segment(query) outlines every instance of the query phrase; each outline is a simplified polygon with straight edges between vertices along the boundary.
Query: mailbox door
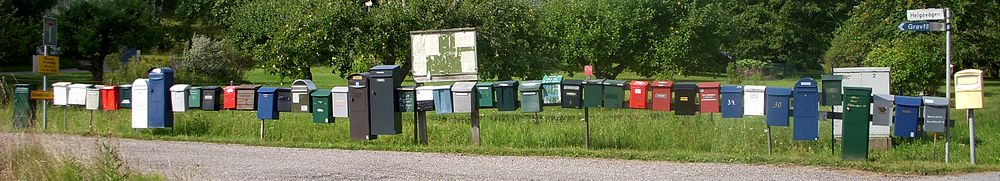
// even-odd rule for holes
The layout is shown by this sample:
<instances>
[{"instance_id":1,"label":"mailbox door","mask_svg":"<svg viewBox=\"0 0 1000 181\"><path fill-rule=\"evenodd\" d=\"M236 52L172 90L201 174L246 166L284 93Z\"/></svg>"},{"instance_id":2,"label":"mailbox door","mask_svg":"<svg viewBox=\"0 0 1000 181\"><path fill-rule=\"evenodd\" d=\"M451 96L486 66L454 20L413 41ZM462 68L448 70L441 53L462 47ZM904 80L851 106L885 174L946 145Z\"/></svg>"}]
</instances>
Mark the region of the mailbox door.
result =
<instances>
[{"instance_id":1,"label":"mailbox door","mask_svg":"<svg viewBox=\"0 0 1000 181\"><path fill-rule=\"evenodd\" d=\"M873 118L872 125L890 126L892 122L892 114L894 106L894 102L893 95L883 94L875 94L873 97L873 102L874 108L873 106L872 120Z\"/></svg>"},{"instance_id":2,"label":"mailbox door","mask_svg":"<svg viewBox=\"0 0 1000 181\"><path fill-rule=\"evenodd\" d=\"M236 100L236 109L239 110L257 110L255 102L254 104L256 97L256 90L246 89L237 89L236 92L237 99Z\"/></svg>"},{"instance_id":3,"label":"mailbox door","mask_svg":"<svg viewBox=\"0 0 1000 181\"><path fill-rule=\"evenodd\" d=\"M699 111L703 113L720 113L719 97L720 89L721 82L704 82L698 84L699 92L699 99L700 103Z\"/></svg>"},{"instance_id":4,"label":"mailbox door","mask_svg":"<svg viewBox=\"0 0 1000 181\"><path fill-rule=\"evenodd\" d=\"M685 83L677 83L673 88L674 93L675 113L677 115L695 115L698 110L697 86L695 84Z\"/></svg>"},{"instance_id":5,"label":"mailbox door","mask_svg":"<svg viewBox=\"0 0 1000 181\"><path fill-rule=\"evenodd\" d=\"M133 86L131 90L131 99L132 97L131 106L131 116L132 128L149 128L148 117L148 111L149 107L148 102L148 79L138 79L133 82Z\"/></svg>"},{"instance_id":6,"label":"mailbox door","mask_svg":"<svg viewBox=\"0 0 1000 181\"><path fill-rule=\"evenodd\" d=\"M657 111L671 111L672 92L669 87L653 87L651 91L652 93L651 99L652 105L652 110Z\"/></svg>"},{"instance_id":7,"label":"mailbox door","mask_svg":"<svg viewBox=\"0 0 1000 181\"><path fill-rule=\"evenodd\" d=\"M524 91L522 92L521 93L521 108L522 112L529 113L541 112L542 108L541 104L542 104L541 92L537 91Z\"/></svg>"},{"instance_id":8,"label":"mailbox door","mask_svg":"<svg viewBox=\"0 0 1000 181\"><path fill-rule=\"evenodd\" d=\"M327 90L317 90L312 93L310 100L312 105L310 106L313 117L313 123L332 123L332 117L331 110L332 112L331 96L331 92Z\"/></svg>"},{"instance_id":9,"label":"mailbox door","mask_svg":"<svg viewBox=\"0 0 1000 181\"><path fill-rule=\"evenodd\" d=\"M258 92L256 104L258 108L257 111L257 118L261 120L271 120L279 118L279 114L277 108L277 96L274 88L263 88Z\"/></svg>"},{"instance_id":10,"label":"mailbox door","mask_svg":"<svg viewBox=\"0 0 1000 181\"><path fill-rule=\"evenodd\" d=\"M765 94L766 86L744 86L744 115L755 115L762 116L766 114L764 114L765 102Z\"/></svg>"},{"instance_id":11,"label":"mailbox door","mask_svg":"<svg viewBox=\"0 0 1000 181\"><path fill-rule=\"evenodd\" d=\"M797 87L794 94L794 136L795 140L806 140L811 141L818 140L818 132L819 128L818 124L819 120L819 97L818 90L814 88L803 88Z\"/></svg>"},{"instance_id":12,"label":"mailbox door","mask_svg":"<svg viewBox=\"0 0 1000 181\"><path fill-rule=\"evenodd\" d=\"M125 86L119 87L119 108L131 108L131 102L132 88L129 84L129 86Z\"/></svg>"},{"instance_id":13,"label":"mailbox door","mask_svg":"<svg viewBox=\"0 0 1000 181\"><path fill-rule=\"evenodd\" d=\"M648 89L648 83L645 81L632 81L629 87L630 91L629 96L629 107L635 109L647 109Z\"/></svg>"},{"instance_id":14,"label":"mailbox door","mask_svg":"<svg viewBox=\"0 0 1000 181\"><path fill-rule=\"evenodd\" d=\"M948 112L948 100L942 97L924 97L923 102L924 106L923 111L924 122L923 127L925 132L945 132L947 126Z\"/></svg>"},{"instance_id":15,"label":"mailbox door","mask_svg":"<svg viewBox=\"0 0 1000 181\"><path fill-rule=\"evenodd\" d=\"M188 102L187 100L188 105L187 106L192 109L201 107L201 103L202 97L201 95L202 91L201 92L201 87L191 87L188 94Z\"/></svg>"},{"instance_id":16,"label":"mailbox door","mask_svg":"<svg viewBox=\"0 0 1000 181\"><path fill-rule=\"evenodd\" d=\"M277 111L280 112L291 112L292 110L292 94L290 90L291 89L284 88L280 88L276 94L277 96Z\"/></svg>"},{"instance_id":17,"label":"mailbox door","mask_svg":"<svg viewBox=\"0 0 1000 181\"><path fill-rule=\"evenodd\" d=\"M86 93L86 104L85 106L87 110L98 110L100 107L100 99L101 99L99 90L97 89L88 89Z\"/></svg>"},{"instance_id":18,"label":"mailbox door","mask_svg":"<svg viewBox=\"0 0 1000 181\"><path fill-rule=\"evenodd\" d=\"M118 101L119 96L117 87L113 86L109 87L111 88L105 88L101 89L101 106L102 110L117 110L119 107L118 102L119 104L119 99Z\"/></svg>"},{"instance_id":19,"label":"mailbox door","mask_svg":"<svg viewBox=\"0 0 1000 181\"><path fill-rule=\"evenodd\" d=\"M498 111L515 111L517 108L517 95L518 93L516 88L517 86L516 82L510 81L505 81L503 82L497 82L495 85L496 97L497 101L496 104Z\"/></svg>"},{"instance_id":20,"label":"mailbox door","mask_svg":"<svg viewBox=\"0 0 1000 181\"><path fill-rule=\"evenodd\" d=\"M476 89L477 89L478 97L478 101L479 107L494 107L495 105L494 92L493 83L478 83Z\"/></svg>"},{"instance_id":21,"label":"mailbox door","mask_svg":"<svg viewBox=\"0 0 1000 181\"><path fill-rule=\"evenodd\" d=\"M208 89L203 88L201 92L201 109L211 111L215 111L219 110L220 101L218 100L219 96L219 90L216 86L216 88L212 88Z\"/></svg>"},{"instance_id":22,"label":"mailbox door","mask_svg":"<svg viewBox=\"0 0 1000 181\"><path fill-rule=\"evenodd\" d=\"M583 85L584 90L583 91L584 107L599 107L603 106L604 97L603 94L603 80L597 79L599 80L584 80Z\"/></svg>"},{"instance_id":23,"label":"mailbox door","mask_svg":"<svg viewBox=\"0 0 1000 181\"><path fill-rule=\"evenodd\" d=\"M473 96L472 92L452 92L453 104L453 112L456 113L467 113L471 112L472 108L473 100Z\"/></svg>"},{"instance_id":24,"label":"mailbox door","mask_svg":"<svg viewBox=\"0 0 1000 181\"><path fill-rule=\"evenodd\" d=\"M333 106L333 117L349 117L350 104L349 103L349 87L336 87L332 89L331 98Z\"/></svg>"},{"instance_id":25,"label":"mailbox door","mask_svg":"<svg viewBox=\"0 0 1000 181\"><path fill-rule=\"evenodd\" d=\"M722 104L721 106L722 118L742 118L743 114L743 91L742 86L722 86L721 98Z\"/></svg>"},{"instance_id":26,"label":"mailbox door","mask_svg":"<svg viewBox=\"0 0 1000 181\"><path fill-rule=\"evenodd\" d=\"M176 92L171 92L172 112L185 112L188 105L187 103L188 97L187 91L178 92L174 91Z\"/></svg>"},{"instance_id":27,"label":"mailbox door","mask_svg":"<svg viewBox=\"0 0 1000 181\"><path fill-rule=\"evenodd\" d=\"M616 109L617 108L622 108L623 101L624 97L623 92L624 94L624 81L612 80L608 80L604 82L603 93L603 107L608 108Z\"/></svg>"},{"instance_id":28,"label":"mailbox door","mask_svg":"<svg viewBox=\"0 0 1000 181\"><path fill-rule=\"evenodd\" d=\"M374 77L369 79L370 91L370 110L379 113L377 114L371 114L371 135L385 135L400 134L402 130L401 115L397 108L398 97L395 95L397 86L393 77Z\"/></svg>"},{"instance_id":29,"label":"mailbox door","mask_svg":"<svg viewBox=\"0 0 1000 181\"><path fill-rule=\"evenodd\" d=\"M370 125L371 124L370 120L369 91L367 85L351 85L349 92L348 102L350 131L351 138L357 140L366 140L371 138Z\"/></svg>"},{"instance_id":30,"label":"mailbox door","mask_svg":"<svg viewBox=\"0 0 1000 181\"><path fill-rule=\"evenodd\" d=\"M843 76L839 75L822 75L822 95L823 93L822 105L827 106L836 106L842 104L842 82Z\"/></svg>"},{"instance_id":31,"label":"mailbox door","mask_svg":"<svg viewBox=\"0 0 1000 181\"><path fill-rule=\"evenodd\" d=\"M894 127L893 131L894 136L906 138L913 138L918 136L918 121L920 116L920 106L922 105L922 101L921 97L895 96L895 106Z\"/></svg>"},{"instance_id":32,"label":"mailbox door","mask_svg":"<svg viewBox=\"0 0 1000 181\"><path fill-rule=\"evenodd\" d=\"M789 109L790 105L789 96L792 90L785 88L772 88L768 87L766 94L766 109L765 114L766 122L768 126L788 126L789 122Z\"/></svg>"},{"instance_id":33,"label":"mailbox door","mask_svg":"<svg viewBox=\"0 0 1000 181\"><path fill-rule=\"evenodd\" d=\"M561 100L563 108L575 108L577 109L582 108L583 103L582 94L581 95L582 86L581 85L582 81L578 80L565 80L561 91L562 96Z\"/></svg>"},{"instance_id":34,"label":"mailbox door","mask_svg":"<svg viewBox=\"0 0 1000 181\"><path fill-rule=\"evenodd\" d=\"M871 95L872 89L865 87L844 87L844 95L843 104L845 108L843 115L842 158L846 160L863 160L867 159L869 142L869 131Z\"/></svg>"},{"instance_id":35,"label":"mailbox door","mask_svg":"<svg viewBox=\"0 0 1000 181\"><path fill-rule=\"evenodd\" d=\"M435 111L437 114L444 114L453 113L453 103L449 86L445 86L443 87L439 87L434 90L434 95Z\"/></svg>"}]
</instances>

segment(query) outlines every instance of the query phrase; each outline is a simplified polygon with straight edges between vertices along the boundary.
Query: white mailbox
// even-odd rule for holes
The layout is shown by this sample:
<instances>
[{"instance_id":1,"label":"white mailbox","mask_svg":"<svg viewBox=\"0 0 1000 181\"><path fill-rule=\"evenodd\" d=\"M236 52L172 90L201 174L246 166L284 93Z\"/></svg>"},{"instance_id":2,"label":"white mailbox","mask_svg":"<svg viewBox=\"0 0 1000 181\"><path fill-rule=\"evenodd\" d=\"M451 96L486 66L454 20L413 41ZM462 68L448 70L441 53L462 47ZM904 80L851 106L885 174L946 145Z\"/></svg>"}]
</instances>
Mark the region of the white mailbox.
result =
<instances>
[{"instance_id":1,"label":"white mailbox","mask_svg":"<svg viewBox=\"0 0 1000 181\"><path fill-rule=\"evenodd\" d=\"M71 84L69 87L68 96L67 101L68 105L74 105L85 106L86 104L86 92L88 88L93 86L90 84Z\"/></svg>"},{"instance_id":2,"label":"white mailbox","mask_svg":"<svg viewBox=\"0 0 1000 181\"><path fill-rule=\"evenodd\" d=\"M148 79L137 79L132 83L131 96L131 114L132 128L149 128L148 123Z\"/></svg>"},{"instance_id":3,"label":"white mailbox","mask_svg":"<svg viewBox=\"0 0 1000 181\"><path fill-rule=\"evenodd\" d=\"M892 70L888 67L853 67L849 68L833 68L833 75L843 75L842 86L851 86L868 87L872 88L872 94L890 94L891 82L890 71ZM869 138L888 138L891 134L889 126L876 125L872 122L869 129ZM842 120L836 119L838 120L834 120L834 136L838 138L841 137L842 131ZM843 112L843 106L834 106L834 112ZM875 109L871 109L871 113L874 114ZM876 106L873 105L870 107L874 108Z\"/></svg>"},{"instance_id":4,"label":"white mailbox","mask_svg":"<svg viewBox=\"0 0 1000 181\"><path fill-rule=\"evenodd\" d=\"M53 94L53 105L58 106L64 106L68 105L68 86L72 84L73 83L67 82L58 82L53 84L52 83L53 89L52 88Z\"/></svg>"},{"instance_id":5,"label":"white mailbox","mask_svg":"<svg viewBox=\"0 0 1000 181\"><path fill-rule=\"evenodd\" d=\"M978 109L983 108L984 97L983 88L983 79L981 70L973 69L968 69L957 72L954 76L955 84L955 105L956 109Z\"/></svg>"},{"instance_id":6,"label":"white mailbox","mask_svg":"<svg viewBox=\"0 0 1000 181\"><path fill-rule=\"evenodd\" d=\"M98 86L94 86L86 88L86 98L85 103L86 101L85 109L90 110L98 110L100 107L100 90L101 86L99 84Z\"/></svg>"},{"instance_id":7,"label":"white mailbox","mask_svg":"<svg viewBox=\"0 0 1000 181\"><path fill-rule=\"evenodd\" d=\"M349 95L348 97L349 87L334 87L331 91L332 107L332 111L333 115L331 116L336 117L345 118L349 116Z\"/></svg>"},{"instance_id":8,"label":"white mailbox","mask_svg":"<svg viewBox=\"0 0 1000 181\"><path fill-rule=\"evenodd\" d=\"M190 85L184 84L176 84L169 88L170 94L172 110L174 112L185 112L188 104L188 100Z\"/></svg>"},{"instance_id":9,"label":"white mailbox","mask_svg":"<svg viewBox=\"0 0 1000 181\"><path fill-rule=\"evenodd\" d=\"M744 87L744 115L764 115L765 107L765 94L766 86L761 86L749 85Z\"/></svg>"}]
</instances>

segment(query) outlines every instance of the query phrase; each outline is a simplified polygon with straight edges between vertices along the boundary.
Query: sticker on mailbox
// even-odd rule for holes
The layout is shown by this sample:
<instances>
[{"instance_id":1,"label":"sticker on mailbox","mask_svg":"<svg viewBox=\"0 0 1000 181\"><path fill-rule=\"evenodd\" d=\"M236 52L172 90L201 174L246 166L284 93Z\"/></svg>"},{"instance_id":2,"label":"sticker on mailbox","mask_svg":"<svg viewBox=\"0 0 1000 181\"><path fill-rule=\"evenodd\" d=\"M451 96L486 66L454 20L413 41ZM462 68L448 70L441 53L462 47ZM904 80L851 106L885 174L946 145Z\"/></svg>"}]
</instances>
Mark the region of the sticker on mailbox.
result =
<instances>
[{"instance_id":1,"label":"sticker on mailbox","mask_svg":"<svg viewBox=\"0 0 1000 181\"><path fill-rule=\"evenodd\" d=\"M686 101L684 102L688 101L688 97L684 96L680 97L679 98L680 101Z\"/></svg>"}]
</instances>

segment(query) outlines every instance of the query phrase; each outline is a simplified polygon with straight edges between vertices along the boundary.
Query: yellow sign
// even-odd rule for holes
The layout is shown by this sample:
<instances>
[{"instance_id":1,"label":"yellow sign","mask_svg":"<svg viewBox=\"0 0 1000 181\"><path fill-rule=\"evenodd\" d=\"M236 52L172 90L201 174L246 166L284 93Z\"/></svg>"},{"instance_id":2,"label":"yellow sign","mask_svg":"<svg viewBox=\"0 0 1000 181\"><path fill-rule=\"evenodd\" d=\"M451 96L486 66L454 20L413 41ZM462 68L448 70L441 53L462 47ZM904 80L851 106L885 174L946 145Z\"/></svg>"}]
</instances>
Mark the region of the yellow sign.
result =
<instances>
[{"instance_id":1,"label":"yellow sign","mask_svg":"<svg viewBox=\"0 0 1000 181\"><path fill-rule=\"evenodd\" d=\"M49 91L46 91L34 90L30 92L30 97L31 99L42 100L52 100L54 96L53 97L53 92Z\"/></svg>"},{"instance_id":2,"label":"yellow sign","mask_svg":"<svg viewBox=\"0 0 1000 181\"><path fill-rule=\"evenodd\" d=\"M37 56L36 62L35 64L36 69L35 71L42 74L58 74L59 72L59 57L55 56Z\"/></svg>"},{"instance_id":3,"label":"yellow sign","mask_svg":"<svg viewBox=\"0 0 1000 181\"><path fill-rule=\"evenodd\" d=\"M968 69L955 73L955 101L956 109L976 109L983 108L984 97L983 92L983 87L982 70Z\"/></svg>"}]
</instances>

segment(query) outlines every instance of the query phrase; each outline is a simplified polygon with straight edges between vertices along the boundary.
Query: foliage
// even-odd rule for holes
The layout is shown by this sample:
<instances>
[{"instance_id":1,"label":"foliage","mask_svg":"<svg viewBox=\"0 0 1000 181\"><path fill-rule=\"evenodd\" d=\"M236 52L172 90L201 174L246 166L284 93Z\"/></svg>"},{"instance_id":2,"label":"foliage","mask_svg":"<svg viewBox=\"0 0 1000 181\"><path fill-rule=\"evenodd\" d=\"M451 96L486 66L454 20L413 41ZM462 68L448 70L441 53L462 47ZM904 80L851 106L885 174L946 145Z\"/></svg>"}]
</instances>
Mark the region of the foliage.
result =
<instances>
[{"instance_id":1,"label":"foliage","mask_svg":"<svg viewBox=\"0 0 1000 181\"><path fill-rule=\"evenodd\" d=\"M82 59L91 61L91 72L95 80L100 81L103 77L104 61L107 55L114 53L121 47L142 49L153 46L162 41L163 34L160 30L152 6L146 2L130 0L94 0L90 1L72 1L69 6L60 10L59 19L59 33L63 56L70 59Z\"/></svg>"},{"instance_id":2,"label":"foliage","mask_svg":"<svg viewBox=\"0 0 1000 181\"><path fill-rule=\"evenodd\" d=\"M960 1L953 4L953 11L956 16L953 27L956 32L953 35L953 62L955 64L955 72L964 69L975 68L984 70L985 76L995 78L1000 77L1000 42L1000 30L1000 21L997 20L1000 15L1000 1Z\"/></svg>"},{"instance_id":3,"label":"foliage","mask_svg":"<svg viewBox=\"0 0 1000 181\"><path fill-rule=\"evenodd\" d=\"M170 65L171 57L167 56L154 56L146 55L139 57L134 57L127 61L120 60L120 56L115 56L116 54L112 54L112 56L108 56L106 62L111 71L105 74L104 73L103 83L116 84L131 84L135 79L146 78L148 77L148 71L153 68L162 67L167 67ZM175 72L175 79L178 83L182 81L176 79L179 72Z\"/></svg>"},{"instance_id":4,"label":"foliage","mask_svg":"<svg viewBox=\"0 0 1000 181\"><path fill-rule=\"evenodd\" d=\"M202 35L197 35L191 39L191 47L185 49L183 53L177 60L171 62L172 67L177 69L177 74L187 76L181 80L188 83L222 83L219 81L235 81L240 82L245 72L254 67L253 63L246 58L240 56L225 43L221 41L217 41Z\"/></svg>"},{"instance_id":5,"label":"foliage","mask_svg":"<svg viewBox=\"0 0 1000 181\"><path fill-rule=\"evenodd\" d=\"M146 174L127 168L117 147L111 145L108 140L104 139L95 143L98 147L97 154L93 157L91 162L85 162L69 157L65 157L58 154L52 153L45 148L38 138L23 138L21 143L7 143L0 150L0 180L165 180L160 175Z\"/></svg>"},{"instance_id":6,"label":"foliage","mask_svg":"<svg viewBox=\"0 0 1000 181\"><path fill-rule=\"evenodd\" d=\"M893 43L892 41L912 34L897 30L896 26L898 23L906 21L904 12L908 9L914 9L928 7L941 7L940 2L920 1L910 1L903 3L888 1L866 1L856 6L848 15L850 17L842 24L837 29L831 42L831 47L825 52L823 60L827 67L835 68L838 67L849 67L862 65L862 61L866 59L868 53L879 47L883 47ZM924 57L921 59L929 59L933 57ZM930 33L924 32L928 34L938 34L936 33Z\"/></svg>"},{"instance_id":7,"label":"foliage","mask_svg":"<svg viewBox=\"0 0 1000 181\"><path fill-rule=\"evenodd\" d=\"M31 65L30 58L35 52L35 47L40 46L40 32L42 28L41 23L45 10L56 4L57 0L0 0L0 35L4 35L0 40L0 64L9 65Z\"/></svg>"},{"instance_id":8,"label":"foliage","mask_svg":"<svg viewBox=\"0 0 1000 181\"><path fill-rule=\"evenodd\" d=\"M938 88L944 85L944 54L941 50L944 46L940 44L942 37L935 35L911 35L910 38L903 38L892 41L888 46L874 48L876 49L869 53L863 63L867 66L886 67L891 67L891 89L893 94L900 95L919 95L923 92L929 95L938 95Z\"/></svg>"},{"instance_id":9,"label":"foliage","mask_svg":"<svg viewBox=\"0 0 1000 181\"><path fill-rule=\"evenodd\" d=\"M744 59L737 61L731 62L726 66L727 74L729 78L729 83L736 84L740 84L746 78L759 81L763 79L764 68L769 63L761 61L752 59Z\"/></svg>"}]
</instances>

